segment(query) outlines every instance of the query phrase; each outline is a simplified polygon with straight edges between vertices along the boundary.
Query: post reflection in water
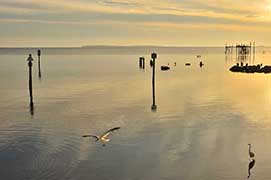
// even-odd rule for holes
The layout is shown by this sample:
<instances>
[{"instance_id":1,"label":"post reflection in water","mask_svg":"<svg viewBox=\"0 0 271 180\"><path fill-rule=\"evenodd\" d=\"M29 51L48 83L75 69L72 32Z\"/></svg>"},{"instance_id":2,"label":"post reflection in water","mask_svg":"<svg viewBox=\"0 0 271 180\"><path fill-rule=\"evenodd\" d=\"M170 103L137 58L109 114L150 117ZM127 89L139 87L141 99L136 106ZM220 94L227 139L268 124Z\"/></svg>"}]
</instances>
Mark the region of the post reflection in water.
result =
<instances>
[{"instance_id":1,"label":"post reflection in water","mask_svg":"<svg viewBox=\"0 0 271 180\"><path fill-rule=\"evenodd\" d=\"M34 104L30 105L29 109L30 111L31 116L34 116L34 105L32 105Z\"/></svg>"},{"instance_id":2,"label":"post reflection in water","mask_svg":"<svg viewBox=\"0 0 271 180\"><path fill-rule=\"evenodd\" d=\"M157 58L157 54L156 53L152 53L151 56L152 60L153 58L152 63L152 70L153 68L152 75L152 96L153 102L151 108L153 112L154 110L154 113L157 109L157 107L155 103L155 59Z\"/></svg>"}]
</instances>

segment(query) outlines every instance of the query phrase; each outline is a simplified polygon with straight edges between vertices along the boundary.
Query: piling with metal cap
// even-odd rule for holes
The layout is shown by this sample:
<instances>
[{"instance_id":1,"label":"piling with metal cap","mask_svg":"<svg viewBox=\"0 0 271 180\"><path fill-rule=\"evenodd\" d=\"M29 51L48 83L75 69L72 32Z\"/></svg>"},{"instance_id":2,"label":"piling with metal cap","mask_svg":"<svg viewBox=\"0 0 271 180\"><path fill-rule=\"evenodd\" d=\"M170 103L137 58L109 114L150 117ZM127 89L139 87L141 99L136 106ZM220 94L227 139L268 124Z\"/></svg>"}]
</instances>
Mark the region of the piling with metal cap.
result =
<instances>
[{"instance_id":1,"label":"piling with metal cap","mask_svg":"<svg viewBox=\"0 0 271 180\"><path fill-rule=\"evenodd\" d=\"M38 68L39 72L38 70L39 74L38 73L39 77L40 79L41 77L41 66L40 62L41 54L41 50L39 50L37 51L38 59Z\"/></svg>"},{"instance_id":2,"label":"piling with metal cap","mask_svg":"<svg viewBox=\"0 0 271 180\"><path fill-rule=\"evenodd\" d=\"M152 88L153 102L151 109L154 110L158 109L157 108L156 104L155 103L155 61L157 57L157 54L156 53L152 53L151 55L152 61L152 69L153 67L152 76Z\"/></svg>"}]
</instances>

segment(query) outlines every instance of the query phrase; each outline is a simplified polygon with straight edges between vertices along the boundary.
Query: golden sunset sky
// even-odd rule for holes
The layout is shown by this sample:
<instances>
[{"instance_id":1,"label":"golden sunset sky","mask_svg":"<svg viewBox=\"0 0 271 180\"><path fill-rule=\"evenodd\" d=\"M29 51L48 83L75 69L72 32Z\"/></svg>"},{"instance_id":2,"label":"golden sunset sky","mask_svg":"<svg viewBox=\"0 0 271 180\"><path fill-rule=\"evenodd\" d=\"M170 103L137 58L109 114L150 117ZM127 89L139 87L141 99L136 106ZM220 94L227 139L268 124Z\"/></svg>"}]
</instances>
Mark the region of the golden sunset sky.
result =
<instances>
[{"instance_id":1,"label":"golden sunset sky","mask_svg":"<svg viewBox=\"0 0 271 180\"><path fill-rule=\"evenodd\" d=\"M230 43L255 41L259 45L271 45L271 0L0 0L0 47L12 47L47 46L51 47L60 46L105 45L141 45L182 46L222 46L226 43Z\"/></svg>"}]
</instances>

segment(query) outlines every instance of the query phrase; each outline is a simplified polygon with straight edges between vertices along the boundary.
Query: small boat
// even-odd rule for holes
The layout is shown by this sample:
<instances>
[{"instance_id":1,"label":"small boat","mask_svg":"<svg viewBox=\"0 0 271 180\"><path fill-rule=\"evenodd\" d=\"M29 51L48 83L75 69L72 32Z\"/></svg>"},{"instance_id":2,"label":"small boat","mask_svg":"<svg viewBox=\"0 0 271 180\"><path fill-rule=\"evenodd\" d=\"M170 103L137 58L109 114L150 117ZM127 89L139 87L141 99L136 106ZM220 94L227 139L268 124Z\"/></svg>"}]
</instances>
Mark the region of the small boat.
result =
<instances>
[{"instance_id":1,"label":"small boat","mask_svg":"<svg viewBox=\"0 0 271 180\"><path fill-rule=\"evenodd\" d=\"M166 66L161 66L161 70L164 71L166 71L170 69L170 67Z\"/></svg>"}]
</instances>

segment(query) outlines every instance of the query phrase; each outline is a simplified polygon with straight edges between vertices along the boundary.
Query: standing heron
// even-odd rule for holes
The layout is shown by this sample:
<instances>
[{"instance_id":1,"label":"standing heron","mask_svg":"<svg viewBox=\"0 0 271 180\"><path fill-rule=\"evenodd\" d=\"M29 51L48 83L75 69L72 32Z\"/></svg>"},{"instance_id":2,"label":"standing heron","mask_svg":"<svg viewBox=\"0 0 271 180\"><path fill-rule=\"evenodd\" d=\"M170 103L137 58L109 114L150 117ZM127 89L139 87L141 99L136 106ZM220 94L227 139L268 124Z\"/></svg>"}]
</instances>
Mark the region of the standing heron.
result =
<instances>
[{"instance_id":1,"label":"standing heron","mask_svg":"<svg viewBox=\"0 0 271 180\"><path fill-rule=\"evenodd\" d=\"M249 157L251 158L255 157L255 153L251 151L251 146L252 148L251 144L248 144L249 148Z\"/></svg>"},{"instance_id":2,"label":"standing heron","mask_svg":"<svg viewBox=\"0 0 271 180\"><path fill-rule=\"evenodd\" d=\"M120 129L120 127L116 127L111 129L110 129L105 132L101 135L100 136L92 135L84 135L81 137L90 137L95 138L95 142L100 141L104 144L103 145L105 145L105 143L109 142L110 140L108 137L111 133L115 131Z\"/></svg>"}]
</instances>

